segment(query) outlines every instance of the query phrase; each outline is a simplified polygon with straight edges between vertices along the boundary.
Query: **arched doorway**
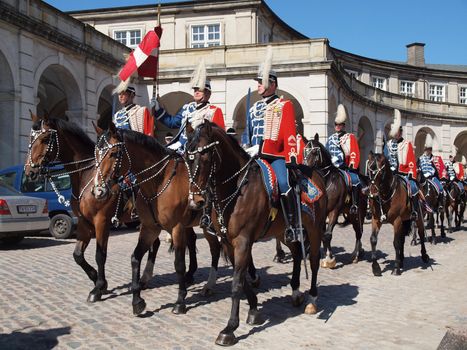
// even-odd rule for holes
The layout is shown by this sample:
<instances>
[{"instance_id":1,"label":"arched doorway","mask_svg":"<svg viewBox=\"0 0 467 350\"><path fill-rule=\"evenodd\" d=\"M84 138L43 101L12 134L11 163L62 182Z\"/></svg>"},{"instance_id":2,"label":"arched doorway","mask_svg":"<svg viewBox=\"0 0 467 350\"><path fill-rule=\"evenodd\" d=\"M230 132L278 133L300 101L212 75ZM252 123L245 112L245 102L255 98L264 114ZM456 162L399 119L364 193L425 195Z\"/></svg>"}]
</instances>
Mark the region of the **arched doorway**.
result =
<instances>
[{"instance_id":1,"label":"arched doorway","mask_svg":"<svg viewBox=\"0 0 467 350\"><path fill-rule=\"evenodd\" d=\"M245 130L246 120L246 115L247 103L248 95L245 95L238 103L234 111L234 117L233 115L234 122L233 126L239 138L240 138ZM276 92L276 94L283 97L284 99L289 100L293 103L295 113L296 127L297 132L303 135L303 117L304 115L303 110L300 104L296 98L288 92L278 89ZM256 92L252 92L250 96L250 107L256 102L260 100L261 96Z\"/></svg>"},{"instance_id":2,"label":"arched doorway","mask_svg":"<svg viewBox=\"0 0 467 350\"><path fill-rule=\"evenodd\" d=\"M466 157L467 159L467 131L463 131L457 135L454 141L454 145L458 148L458 151L456 159L457 161L461 161L462 159L462 155Z\"/></svg>"},{"instance_id":3,"label":"arched doorway","mask_svg":"<svg viewBox=\"0 0 467 350\"><path fill-rule=\"evenodd\" d=\"M424 127L419 130L418 131L415 137L414 144L414 149L416 158L420 157L423 154L425 145L426 138L427 134L431 134L433 141L433 150L437 150L438 148L438 144L436 136L433 130L427 127Z\"/></svg>"},{"instance_id":4,"label":"arched doorway","mask_svg":"<svg viewBox=\"0 0 467 350\"><path fill-rule=\"evenodd\" d=\"M193 96L185 92L178 91L176 92L172 92L165 95L160 98L160 103L163 108L171 115L175 115L182 107L185 104L193 101ZM168 128L158 121L155 128L156 129L155 136L160 142L164 143L164 138L167 132L171 132L174 136L179 130L173 130Z\"/></svg>"},{"instance_id":5,"label":"arched doorway","mask_svg":"<svg viewBox=\"0 0 467 350\"><path fill-rule=\"evenodd\" d=\"M14 129L15 123L14 118L15 114L14 105L14 85L12 72L6 58L0 50L0 168L13 165L15 160L15 151L14 147L15 139L15 134Z\"/></svg>"},{"instance_id":6,"label":"arched doorway","mask_svg":"<svg viewBox=\"0 0 467 350\"><path fill-rule=\"evenodd\" d=\"M102 91L99 97L98 103L97 112L99 116L97 121L97 125L103 129L107 129L112 119L112 113L114 109L113 103L117 104L117 97L112 95L112 91L114 87L111 85L107 85Z\"/></svg>"},{"instance_id":7,"label":"arched doorway","mask_svg":"<svg viewBox=\"0 0 467 350\"><path fill-rule=\"evenodd\" d=\"M80 117L82 110L82 105L81 96L78 85L73 76L66 68L57 64L52 64L46 68L40 77L37 92L37 96L39 99L39 103L37 107L37 114L40 116L47 114L52 117L67 119L78 119L74 122L81 123Z\"/></svg>"},{"instance_id":8,"label":"arched doorway","mask_svg":"<svg viewBox=\"0 0 467 350\"><path fill-rule=\"evenodd\" d=\"M368 155L370 151L374 151L375 143L375 137L372 125L370 121L366 116L362 116L359 121L358 126L357 136L360 152L360 171L365 174L365 165L367 158L368 160Z\"/></svg>"}]
</instances>

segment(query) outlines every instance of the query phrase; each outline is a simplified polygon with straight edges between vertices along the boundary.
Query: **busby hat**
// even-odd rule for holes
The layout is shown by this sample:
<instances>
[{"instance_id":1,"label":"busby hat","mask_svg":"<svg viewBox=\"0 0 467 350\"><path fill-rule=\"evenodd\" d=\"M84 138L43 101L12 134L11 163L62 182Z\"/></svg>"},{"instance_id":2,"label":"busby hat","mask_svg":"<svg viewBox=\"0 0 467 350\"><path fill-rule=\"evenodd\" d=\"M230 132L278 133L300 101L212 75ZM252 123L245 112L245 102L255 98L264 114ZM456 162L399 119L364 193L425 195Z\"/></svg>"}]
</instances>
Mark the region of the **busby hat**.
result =
<instances>
[{"instance_id":1,"label":"busby hat","mask_svg":"<svg viewBox=\"0 0 467 350\"><path fill-rule=\"evenodd\" d=\"M201 59L198 65L193 74L190 84L193 89L197 88L202 91L206 89L210 91L211 91L211 86L210 81L206 76L206 69L204 59Z\"/></svg>"},{"instance_id":2,"label":"busby hat","mask_svg":"<svg viewBox=\"0 0 467 350\"><path fill-rule=\"evenodd\" d=\"M348 119L346 109L344 105L343 104L339 104L337 108L337 110L335 118L335 124L345 124L345 123L347 120Z\"/></svg>"},{"instance_id":3,"label":"busby hat","mask_svg":"<svg viewBox=\"0 0 467 350\"><path fill-rule=\"evenodd\" d=\"M450 156L451 154L454 158L456 156L458 149L455 145L452 145Z\"/></svg>"},{"instance_id":4,"label":"busby hat","mask_svg":"<svg viewBox=\"0 0 467 350\"><path fill-rule=\"evenodd\" d=\"M265 88L266 90L269 86L269 82L277 82L277 74L275 71L271 69L272 65L272 48L273 47L269 46L267 48L264 62L260 65L258 71L257 75L258 76L253 79L261 83Z\"/></svg>"},{"instance_id":5,"label":"busby hat","mask_svg":"<svg viewBox=\"0 0 467 350\"><path fill-rule=\"evenodd\" d=\"M395 108L394 113L394 120L392 124L391 123L391 128L389 134L389 136L393 138L396 137L397 134L399 130L402 130L401 121L401 114L399 110Z\"/></svg>"},{"instance_id":6,"label":"busby hat","mask_svg":"<svg viewBox=\"0 0 467 350\"><path fill-rule=\"evenodd\" d=\"M432 149L433 147L433 139L431 135L432 134L427 134L426 136L424 148L427 149Z\"/></svg>"}]
</instances>

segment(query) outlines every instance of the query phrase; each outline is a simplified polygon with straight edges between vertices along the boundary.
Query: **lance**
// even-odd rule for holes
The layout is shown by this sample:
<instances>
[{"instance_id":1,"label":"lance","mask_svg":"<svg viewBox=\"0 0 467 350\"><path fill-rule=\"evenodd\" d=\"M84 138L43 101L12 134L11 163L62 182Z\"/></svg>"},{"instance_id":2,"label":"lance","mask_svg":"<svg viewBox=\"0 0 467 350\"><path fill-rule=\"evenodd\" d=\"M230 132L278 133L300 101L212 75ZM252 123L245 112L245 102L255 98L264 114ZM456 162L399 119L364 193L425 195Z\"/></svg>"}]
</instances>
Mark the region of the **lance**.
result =
<instances>
[{"instance_id":1,"label":"lance","mask_svg":"<svg viewBox=\"0 0 467 350\"><path fill-rule=\"evenodd\" d=\"M153 93L152 97L155 98L159 98L159 69L160 51L160 45L158 51L157 60L156 76L153 81ZM156 27L161 26L160 17L161 9L161 5L160 0L157 9L157 23Z\"/></svg>"}]
</instances>

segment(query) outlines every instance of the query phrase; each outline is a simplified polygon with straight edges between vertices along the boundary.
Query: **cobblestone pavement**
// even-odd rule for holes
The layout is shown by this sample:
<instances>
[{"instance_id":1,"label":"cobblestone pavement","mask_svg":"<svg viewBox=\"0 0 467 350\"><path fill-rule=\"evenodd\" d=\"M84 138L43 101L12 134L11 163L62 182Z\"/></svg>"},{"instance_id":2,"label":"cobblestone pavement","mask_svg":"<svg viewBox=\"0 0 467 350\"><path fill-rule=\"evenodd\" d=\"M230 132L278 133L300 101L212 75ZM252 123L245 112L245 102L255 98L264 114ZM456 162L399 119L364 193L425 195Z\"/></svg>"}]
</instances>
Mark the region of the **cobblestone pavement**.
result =
<instances>
[{"instance_id":1,"label":"cobblestone pavement","mask_svg":"<svg viewBox=\"0 0 467 350\"><path fill-rule=\"evenodd\" d=\"M198 239L199 269L195 276L196 284L189 288L187 300L189 307L186 315L174 315L171 311L177 291L172 255L167 252L168 243L163 242L156 261L156 275L143 295L146 300L148 312L142 317L133 317L128 289L130 278L130 255L137 239L137 233L117 231L111 236L107 264L107 276L111 293L107 294L104 301L93 304L85 303L92 284L72 259L74 240L58 240L43 237L26 239L19 245L9 248L0 248L0 349L48 349L56 347L62 349L211 349L218 348L214 343L218 333L226 324L230 311L231 267L221 265L216 293L210 297L202 297L199 293L208 276L210 259L205 239ZM261 285L257 292L262 313L266 320L263 325L253 327L246 324L248 306L246 300L242 300L240 312L241 325L235 333L239 340L233 349L402 349L436 349L448 330L465 328L467 321L467 233L465 229L448 235L447 241L435 246L427 245L428 252L432 260L429 266L424 265L419 256L419 246L411 247L406 243L405 269L401 276L393 276L390 269L394 253L392 245L392 226L384 225L380 235L379 254L384 276L375 278L371 272L371 264L366 260L354 265L348 264L353 245L353 233L350 228L335 228L334 243L338 264L336 270L319 270L319 314L310 316L303 314L303 307L295 308L291 306L289 280L292 264L273 264L274 241L256 243L253 253L261 278ZM364 236L365 260L369 257L370 226L366 223ZM94 242L87 251L87 261L94 262ZM302 290L309 287L309 283L302 274Z\"/></svg>"}]
</instances>

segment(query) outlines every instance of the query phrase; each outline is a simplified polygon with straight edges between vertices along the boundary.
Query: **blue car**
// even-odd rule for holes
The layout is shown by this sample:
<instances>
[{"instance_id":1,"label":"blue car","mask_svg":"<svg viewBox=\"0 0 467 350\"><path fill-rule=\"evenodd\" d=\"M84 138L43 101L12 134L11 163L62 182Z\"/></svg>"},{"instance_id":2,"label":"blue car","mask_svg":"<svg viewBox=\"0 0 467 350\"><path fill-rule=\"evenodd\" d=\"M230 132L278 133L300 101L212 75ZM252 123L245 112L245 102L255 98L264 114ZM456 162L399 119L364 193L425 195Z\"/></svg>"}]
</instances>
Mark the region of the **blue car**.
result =
<instances>
[{"instance_id":1,"label":"blue car","mask_svg":"<svg viewBox=\"0 0 467 350\"><path fill-rule=\"evenodd\" d=\"M63 239L68 238L72 235L74 226L76 225L77 219L72 212L71 207L67 207L60 203L56 194L53 189L51 184L48 180L41 177L33 181L28 178L24 173L23 165L11 166L0 171L0 182L1 182L14 188L25 195L29 196L42 198L47 200L50 222L49 231L53 237ZM69 175L62 174L64 171L63 167L56 167L52 168L52 180L61 194L69 201L71 197L71 181Z\"/></svg>"}]
</instances>

